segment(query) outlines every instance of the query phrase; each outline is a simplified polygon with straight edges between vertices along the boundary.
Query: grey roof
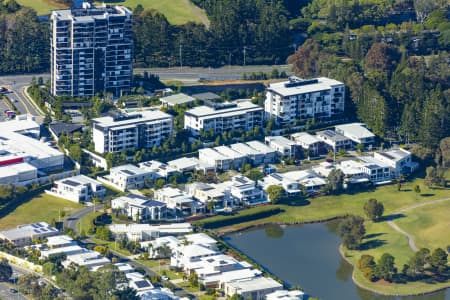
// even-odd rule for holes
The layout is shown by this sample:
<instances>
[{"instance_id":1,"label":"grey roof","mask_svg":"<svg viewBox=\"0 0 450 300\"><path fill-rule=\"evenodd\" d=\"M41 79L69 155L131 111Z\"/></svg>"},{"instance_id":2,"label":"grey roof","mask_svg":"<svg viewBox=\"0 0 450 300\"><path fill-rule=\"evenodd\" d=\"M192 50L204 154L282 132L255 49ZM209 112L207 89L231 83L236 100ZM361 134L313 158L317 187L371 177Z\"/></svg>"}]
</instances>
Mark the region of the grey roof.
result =
<instances>
[{"instance_id":1,"label":"grey roof","mask_svg":"<svg viewBox=\"0 0 450 300\"><path fill-rule=\"evenodd\" d=\"M177 94L160 98L161 103L165 103L172 106L179 104L189 103L195 100L194 98L185 94L181 93Z\"/></svg>"},{"instance_id":2,"label":"grey roof","mask_svg":"<svg viewBox=\"0 0 450 300\"><path fill-rule=\"evenodd\" d=\"M54 122L49 125L49 129L58 137L60 136L62 132L67 132L65 133L71 134L77 131L82 131L80 130L84 127L83 126L82 124L75 124L60 122Z\"/></svg>"},{"instance_id":3,"label":"grey roof","mask_svg":"<svg viewBox=\"0 0 450 300\"><path fill-rule=\"evenodd\" d=\"M332 130L326 130L322 131L316 132L316 135L319 136L323 136L332 141L341 141L350 140L350 139Z\"/></svg>"},{"instance_id":4,"label":"grey roof","mask_svg":"<svg viewBox=\"0 0 450 300\"><path fill-rule=\"evenodd\" d=\"M210 92L203 92L205 93L200 93L194 94L191 96L199 100L205 101L218 99L222 98L220 96L214 93Z\"/></svg>"}]
</instances>

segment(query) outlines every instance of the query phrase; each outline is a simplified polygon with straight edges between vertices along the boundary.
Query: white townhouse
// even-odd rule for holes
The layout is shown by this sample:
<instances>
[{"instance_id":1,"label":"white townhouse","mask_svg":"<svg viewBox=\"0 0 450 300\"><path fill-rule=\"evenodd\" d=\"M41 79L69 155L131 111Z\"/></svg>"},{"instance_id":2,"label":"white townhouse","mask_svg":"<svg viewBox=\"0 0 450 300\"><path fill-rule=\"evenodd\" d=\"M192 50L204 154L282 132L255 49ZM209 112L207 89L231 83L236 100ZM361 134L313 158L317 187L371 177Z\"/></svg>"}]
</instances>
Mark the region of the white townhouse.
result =
<instances>
[{"instance_id":1,"label":"white townhouse","mask_svg":"<svg viewBox=\"0 0 450 300\"><path fill-rule=\"evenodd\" d=\"M285 290L278 290L272 293L268 294L267 293L265 300L303 300L304 298L305 293L303 291L297 290L289 290L291 291Z\"/></svg>"},{"instance_id":2,"label":"white townhouse","mask_svg":"<svg viewBox=\"0 0 450 300\"><path fill-rule=\"evenodd\" d=\"M193 215L203 211L203 206L192 198L189 194L177 188L169 187L164 187L164 188L156 190L154 196L156 200L162 202L166 204L168 209L170 209L172 214L177 215L179 214L184 215Z\"/></svg>"},{"instance_id":3,"label":"white townhouse","mask_svg":"<svg viewBox=\"0 0 450 300\"><path fill-rule=\"evenodd\" d=\"M362 123L352 123L348 124L344 124L335 126L335 131L340 134L352 140L356 144L361 144L366 147L373 145L375 141L375 135L371 131L367 129L366 125Z\"/></svg>"},{"instance_id":4,"label":"white townhouse","mask_svg":"<svg viewBox=\"0 0 450 300\"><path fill-rule=\"evenodd\" d=\"M262 129L264 116L263 115L263 108L247 100L238 100L233 102L217 103L207 101L205 105L196 107L185 112L184 119L184 128L190 130L194 135L199 135L201 130L205 130L212 129L214 133L220 133L240 129L246 131L251 130L258 126Z\"/></svg>"},{"instance_id":5,"label":"white townhouse","mask_svg":"<svg viewBox=\"0 0 450 300\"><path fill-rule=\"evenodd\" d=\"M188 265L194 262L198 262L202 259L200 258L213 256L220 254L216 249L213 249L201 244L190 244L184 245L182 244L174 249L173 248L170 264L173 267L182 268L184 271Z\"/></svg>"},{"instance_id":6,"label":"white townhouse","mask_svg":"<svg viewBox=\"0 0 450 300\"><path fill-rule=\"evenodd\" d=\"M176 223L156 225L130 223L132 224L114 224L107 226L115 238L119 238L122 236L126 236L129 241L137 242L151 240L157 238L161 236L173 236L184 235L192 233L192 227L190 223Z\"/></svg>"},{"instance_id":7,"label":"white townhouse","mask_svg":"<svg viewBox=\"0 0 450 300\"><path fill-rule=\"evenodd\" d=\"M230 297L236 294L241 295L244 299L259 300L265 300L266 295L282 289L283 285L273 279L269 277L258 277L246 280L233 281L225 284L225 295Z\"/></svg>"},{"instance_id":8,"label":"white townhouse","mask_svg":"<svg viewBox=\"0 0 450 300\"><path fill-rule=\"evenodd\" d=\"M228 182L229 188L229 197L232 201L234 205L242 205L244 204L249 205L253 205L262 203L267 202L267 198L265 192L257 186L256 182L244 176L234 176L230 182Z\"/></svg>"},{"instance_id":9,"label":"white townhouse","mask_svg":"<svg viewBox=\"0 0 450 300\"><path fill-rule=\"evenodd\" d=\"M145 197L133 194L128 194L111 200L111 208L114 210L120 211L132 219L138 222L152 220L158 220L165 219L167 211L166 204L162 202L149 199Z\"/></svg>"},{"instance_id":10,"label":"white townhouse","mask_svg":"<svg viewBox=\"0 0 450 300\"><path fill-rule=\"evenodd\" d=\"M106 195L106 190L100 182L98 181L83 175L78 175L76 176L56 181L55 181L53 186L50 190L46 190L46 193L72 201L77 202L86 202L90 201L93 197L97 197L102 198Z\"/></svg>"},{"instance_id":11,"label":"white townhouse","mask_svg":"<svg viewBox=\"0 0 450 300\"><path fill-rule=\"evenodd\" d=\"M301 119L305 120L313 118L316 119L330 118L334 116L342 114L344 111L345 87L343 83L333 79L322 77L314 79L302 79L291 75L287 81L270 84L266 91L265 108L266 117L274 119L277 124L284 125L292 123L296 120Z\"/></svg>"},{"instance_id":12,"label":"white townhouse","mask_svg":"<svg viewBox=\"0 0 450 300\"><path fill-rule=\"evenodd\" d=\"M255 141L252 141L246 142L246 145L254 149L260 153L263 154L263 161L262 163L266 164L273 163L276 161L277 157L277 151L274 149L266 145L262 142L254 140Z\"/></svg>"},{"instance_id":13,"label":"white townhouse","mask_svg":"<svg viewBox=\"0 0 450 300\"><path fill-rule=\"evenodd\" d=\"M214 202L215 209L228 207L233 205L230 200L230 204L224 190L218 187L219 184L211 184L199 182L193 182L195 183L185 185L186 192L192 197L205 205L209 202Z\"/></svg>"},{"instance_id":14,"label":"white townhouse","mask_svg":"<svg viewBox=\"0 0 450 300\"><path fill-rule=\"evenodd\" d=\"M238 152L234 150L228 146L219 146L214 148L214 150L223 155L229 157L232 161L231 166L235 169L240 169L243 164L247 161L247 157L245 154Z\"/></svg>"},{"instance_id":15,"label":"white townhouse","mask_svg":"<svg viewBox=\"0 0 450 300\"><path fill-rule=\"evenodd\" d=\"M125 191L131 189L136 189L143 188L147 182L151 182L153 175L152 171L149 171L142 169L130 164L118 166L110 169L110 174L103 177L98 177L97 179L105 184L113 186L121 191Z\"/></svg>"},{"instance_id":16,"label":"white townhouse","mask_svg":"<svg viewBox=\"0 0 450 300\"><path fill-rule=\"evenodd\" d=\"M400 149L393 149L385 151L379 152L374 152L374 158L388 165L391 169L391 173L392 177L396 178L402 175L407 175L415 171L418 167L418 163L412 161L412 154L408 151L404 149L398 148Z\"/></svg>"},{"instance_id":17,"label":"white townhouse","mask_svg":"<svg viewBox=\"0 0 450 300\"><path fill-rule=\"evenodd\" d=\"M117 153L129 149L135 149L150 148L161 145L173 132L173 117L170 115L158 110L147 110L128 114L117 113L116 115L97 118L92 120L93 132L93 138L95 146L95 151L99 153Z\"/></svg>"},{"instance_id":18,"label":"white townhouse","mask_svg":"<svg viewBox=\"0 0 450 300\"><path fill-rule=\"evenodd\" d=\"M261 185L266 191L270 185L275 185L282 186L284 190L287 194L291 196L300 194L302 191L302 186L307 194L313 194L319 191L326 184L326 180L321 176L311 170L303 170L299 171L294 171L283 173L273 173L268 175L262 180Z\"/></svg>"},{"instance_id":19,"label":"white townhouse","mask_svg":"<svg viewBox=\"0 0 450 300\"><path fill-rule=\"evenodd\" d=\"M345 149L343 150L350 149L352 146L352 140L332 130L323 130L325 131L320 131L316 132L316 137L324 143L328 149L329 150L334 151L338 151L341 149Z\"/></svg>"},{"instance_id":20,"label":"white townhouse","mask_svg":"<svg viewBox=\"0 0 450 300\"><path fill-rule=\"evenodd\" d=\"M138 164L139 168L140 168L144 170L152 172L152 180L157 180L155 179L162 178L166 179L170 176L178 172L175 168L171 167L164 163L155 160L151 160L151 161L142 162Z\"/></svg>"},{"instance_id":21,"label":"white townhouse","mask_svg":"<svg viewBox=\"0 0 450 300\"><path fill-rule=\"evenodd\" d=\"M297 156L298 152L298 146L295 141L290 140L282 136L265 136L265 144L271 148L276 150L279 156L294 158Z\"/></svg>"},{"instance_id":22,"label":"white townhouse","mask_svg":"<svg viewBox=\"0 0 450 300\"><path fill-rule=\"evenodd\" d=\"M311 158L318 157L323 151L323 142L318 138L317 137L306 132L298 132L300 133L295 133L291 135L291 139L298 145L303 149L305 158Z\"/></svg>"},{"instance_id":23,"label":"white townhouse","mask_svg":"<svg viewBox=\"0 0 450 300\"><path fill-rule=\"evenodd\" d=\"M199 149L199 159L200 161L210 165L214 165L216 170L226 171L230 170L233 162L233 159L225 155L220 153L213 148L206 148L202 149Z\"/></svg>"},{"instance_id":24,"label":"white townhouse","mask_svg":"<svg viewBox=\"0 0 450 300\"><path fill-rule=\"evenodd\" d=\"M36 223L20 225L15 228L7 230L0 231L0 238L9 242L17 246L21 246L30 245L34 239L38 240L42 240L48 237L60 235L61 233L57 229L45 222Z\"/></svg>"}]
</instances>

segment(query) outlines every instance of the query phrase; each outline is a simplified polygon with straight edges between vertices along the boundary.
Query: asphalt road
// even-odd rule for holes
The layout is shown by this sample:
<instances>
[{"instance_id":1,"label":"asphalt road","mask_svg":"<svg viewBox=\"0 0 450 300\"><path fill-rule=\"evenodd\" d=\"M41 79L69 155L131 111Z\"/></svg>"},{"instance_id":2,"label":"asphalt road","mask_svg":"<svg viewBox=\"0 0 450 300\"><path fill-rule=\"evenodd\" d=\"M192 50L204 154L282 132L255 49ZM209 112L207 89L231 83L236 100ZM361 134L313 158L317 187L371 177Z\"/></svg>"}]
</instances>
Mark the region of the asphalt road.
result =
<instances>
[{"instance_id":1,"label":"asphalt road","mask_svg":"<svg viewBox=\"0 0 450 300\"><path fill-rule=\"evenodd\" d=\"M64 227L71 228L76 234L80 234L79 233L77 226L78 221L83 217L92 212L93 212L94 208L93 206L89 206L79 210L66 218L64 221ZM103 205L104 204L97 204L96 206L96 210L98 210L102 209Z\"/></svg>"},{"instance_id":2,"label":"asphalt road","mask_svg":"<svg viewBox=\"0 0 450 300\"><path fill-rule=\"evenodd\" d=\"M172 68L155 68L135 69L135 73L141 74L145 71L159 76L161 80L173 80L180 81L184 83L193 83L202 80L237 80L241 79L244 73L249 74L262 72L267 73L276 68L281 72L284 71L289 74L291 69L291 65L276 65L272 66L227 66L219 68L194 68L186 67L180 68L176 67ZM49 73L43 73L41 74L12 75L0 76L0 85L4 85L8 86L12 89L12 93L8 94L9 97L18 100L15 105L21 114L41 115L39 113L23 94L23 89L30 84L33 77L42 77L46 81L51 78Z\"/></svg>"}]
</instances>

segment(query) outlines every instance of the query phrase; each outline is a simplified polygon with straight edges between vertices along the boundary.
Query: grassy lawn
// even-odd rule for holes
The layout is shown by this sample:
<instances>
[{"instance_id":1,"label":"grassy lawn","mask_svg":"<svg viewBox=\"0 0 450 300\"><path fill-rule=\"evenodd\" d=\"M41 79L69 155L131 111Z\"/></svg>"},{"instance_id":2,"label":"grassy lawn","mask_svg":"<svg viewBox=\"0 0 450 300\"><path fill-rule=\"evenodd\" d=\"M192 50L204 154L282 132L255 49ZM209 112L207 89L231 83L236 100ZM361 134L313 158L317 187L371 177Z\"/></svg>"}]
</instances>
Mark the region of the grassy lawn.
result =
<instances>
[{"instance_id":1,"label":"grassy lawn","mask_svg":"<svg viewBox=\"0 0 450 300\"><path fill-rule=\"evenodd\" d=\"M415 208L404 213L406 217L397 219L395 223L401 228L414 236L414 240L418 248L427 247L431 250L440 247L444 249L450 244L450 236L449 232L450 224L450 201L446 202L438 203L432 205Z\"/></svg>"},{"instance_id":2,"label":"grassy lawn","mask_svg":"<svg viewBox=\"0 0 450 300\"><path fill-rule=\"evenodd\" d=\"M205 17L207 20L205 13L193 4L188 0L127 0L123 1L105 1L105 3L114 5L115 4L123 5L132 9L133 10L139 3L146 9L154 9L164 14L170 23L176 25L184 24L191 21L198 23L205 23Z\"/></svg>"},{"instance_id":3,"label":"grassy lawn","mask_svg":"<svg viewBox=\"0 0 450 300\"><path fill-rule=\"evenodd\" d=\"M383 203L385 207L385 215L389 215L394 213L400 209L416 204L438 199L450 197L450 189L429 189L425 187L421 178L416 180L403 184L401 191L397 191L396 185L392 185L379 187L372 191L349 194L344 194L336 196L326 196L309 199L304 203L291 203L291 205L282 204L268 206L281 208L283 212L259 220L241 223L219 229L221 231L234 230L253 225L272 222L289 223L318 221L348 214L352 214L364 216L363 207L369 198L374 198ZM248 214L268 209L268 207L257 207L239 212L239 214ZM421 194L414 193L413 188L417 183L421 188ZM217 220L225 218L223 215L204 220Z\"/></svg>"},{"instance_id":4,"label":"grassy lawn","mask_svg":"<svg viewBox=\"0 0 450 300\"><path fill-rule=\"evenodd\" d=\"M385 222L374 223L372 222L366 222L366 237L363 241L362 247L366 249L358 251L343 250L346 257L354 264L358 261L362 254L366 254L374 256L376 261L385 253L389 253L395 257L395 262L399 270L401 270L403 266L413 254L413 250L409 247L407 238L393 229Z\"/></svg>"},{"instance_id":5,"label":"grassy lawn","mask_svg":"<svg viewBox=\"0 0 450 300\"><path fill-rule=\"evenodd\" d=\"M90 240L95 243L99 245L105 246L109 249L113 251L117 252L125 256L130 256L133 254L126 249L121 249L118 244L116 248L116 243L113 241L106 241L99 239L95 238L91 238Z\"/></svg>"},{"instance_id":6,"label":"grassy lawn","mask_svg":"<svg viewBox=\"0 0 450 300\"><path fill-rule=\"evenodd\" d=\"M97 216L98 216L104 213L99 211L94 212L94 210L92 210L92 212L86 215L80 219L79 220L77 224L77 227L80 232L84 230L86 234L88 234L90 230L94 227L94 223L93 222Z\"/></svg>"},{"instance_id":7,"label":"grassy lawn","mask_svg":"<svg viewBox=\"0 0 450 300\"><path fill-rule=\"evenodd\" d=\"M30 7L36 10L37 14L40 15L44 15L49 14L51 10L56 9L66 8L67 6L63 4L59 3L49 0L17 0L17 1L20 5Z\"/></svg>"},{"instance_id":8,"label":"grassy lawn","mask_svg":"<svg viewBox=\"0 0 450 300\"><path fill-rule=\"evenodd\" d=\"M67 215L74 211L84 207L80 204L59 198L44 193L33 198L29 201L19 206L7 215L0 219L0 230L16 227L17 225L30 223L44 221L50 223L54 219L58 221L60 211L64 211Z\"/></svg>"}]
</instances>

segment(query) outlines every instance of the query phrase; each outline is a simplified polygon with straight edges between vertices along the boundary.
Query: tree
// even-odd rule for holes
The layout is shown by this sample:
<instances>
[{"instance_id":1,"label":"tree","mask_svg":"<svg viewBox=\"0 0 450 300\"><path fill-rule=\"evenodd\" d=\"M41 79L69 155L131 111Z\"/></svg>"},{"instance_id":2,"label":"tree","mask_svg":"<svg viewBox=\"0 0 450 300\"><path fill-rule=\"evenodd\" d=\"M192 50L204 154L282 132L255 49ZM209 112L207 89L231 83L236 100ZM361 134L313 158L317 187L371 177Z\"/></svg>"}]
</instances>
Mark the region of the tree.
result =
<instances>
[{"instance_id":1,"label":"tree","mask_svg":"<svg viewBox=\"0 0 450 300\"><path fill-rule=\"evenodd\" d=\"M408 275L414 277L418 275L418 274L423 274L425 265L429 262L430 258L430 253L429 249L425 248L423 248L418 251L409 259L408 264Z\"/></svg>"},{"instance_id":2,"label":"tree","mask_svg":"<svg viewBox=\"0 0 450 300\"><path fill-rule=\"evenodd\" d=\"M397 190L397 191L401 191L401 187L402 187L400 180L398 180L396 184Z\"/></svg>"},{"instance_id":3,"label":"tree","mask_svg":"<svg viewBox=\"0 0 450 300\"><path fill-rule=\"evenodd\" d=\"M327 178L328 182L328 184L332 193L337 194L343 190L344 178L344 173L339 169L333 169L329 174Z\"/></svg>"},{"instance_id":4,"label":"tree","mask_svg":"<svg viewBox=\"0 0 450 300\"><path fill-rule=\"evenodd\" d=\"M447 269L448 260L448 256L446 252L446 251L441 248L436 248L431 255L430 260L430 264L433 269L436 273L440 275L444 274Z\"/></svg>"},{"instance_id":5,"label":"tree","mask_svg":"<svg viewBox=\"0 0 450 300\"><path fill-rule=\"evenodd\" d=\"M276 185L270 185L267 189L267 193L269 197L269 200L274 204L278 203L281 199L284 194L285 191L284 191L283 187Z\"/></svg>"},{"instance_id":6,"label":"tree","mask_svg":"<svg viewBox=\"0 0 450 300\"><path fill-rule=\"evenodd\" d=\"M248 173L248 177L254 181L256 181L255 182L264 178L264 174L260 171L258 169L254 168L255 169L251 169Z\"/></svg>"},{"instance_id":7,"label":"tree","mask_svg":"<svg viewBox=\"0 0 450 300\"><path fill-rule=\"evenodd\" d=\"M421 193L421 189L419 185L415 185L414 187L414 191L416 195L416 199L417 199L417 195Z\"/></svg>"},{"instance_id":8,"label":"tree","mask_svg":"<svg viewBox=\"0 0 450 300\"><path fill-rule=\"evenodd\" d=\"M367 203L365 203L364 208L364 210L368 218L369 218L373 221L377 221L383 214L384 210L384 207L382 203L377 201L378 200L371 198L373 199L369 199Z\"/></svg>"},{"instance_id":9,"label":"tree","mask_svg":"<svg viewBox=\"0 0 450 300\"><path fill-rule=\"evenodd\" d=\"M211 213L213 213L215 208L215 204L214 201L208 201L206 204L206 206L207 210Z\"/></svg>"},{"instance_id":10,"label":"tree","mask_svg":"<svg viewBox=\"0 0 450 300\"><path fill-rule=\"evenodd\" d=\"M433 166L430 166L426 168L426 176L424 180L425 185L429 188L430 188L438 183L438 178L436 170Z\"/></svg>"},{"instance_id":11,"label":"tree","mask_svg":"<svg viewBox=\"0 0 450 300\"><path fill-rule=\"evenodd\" d=\"M395 267L395 258L391 255L388 253L384 253L378 262L376 266L375 271L376 276L383 279L387 281L392 281L393 277L397 272L396 268Z\"/></svg>"},{"instance_id":12,"label":"tree","mask_svg":"<svg viewBox=\"0 0 450 300\"><path fill-rule=\"evenodd\" d=\"M373 256L369 255L362 255L359 260L358 263L358 267L361 271L362 273L368 280L372 281L376 280L375 273L376 264Z\"/></svg>"},{"instance_id":13,"label":"tree","mask_svg":"<svg viewBox=\"0 0 450 300\"><path fill-rule=\"evenodd\" d=\"M10 277L11 277L13 272L11 267L6 259L2 259L0 262L0 281L8 281Z\"/></svg>"},{"instance_id":14,"label":"tree","mask_svg":"<svg viewBox=\"0 0 450 300\"><path fill-rule=\"evenodd\" d=\"M442 166L443 168L447 168L450 167L450 137L449 137L442 139L440 142L440 149L442 162Z\"/></svg>"},{"instance_id":15,"label":"tree","mask_svg":"<svg viewBox=\"0 0 450 300\"><path fill-rule=\"evenodd\" d=\"M165 184L165 180L162 178L157 179L154 183L153 187L155 188L153 189L161 189Z\"/></svg>"},{"instance_id":16,"label":"tree","mask_svg":"<svg viewBox=\"0 0 450 300\"><path fill-rule=\"evenodd\" d=\"M347 248L353 250L358 249L361 244L363 238L366 231L365 229L364 222L363 218L356 216L349 216L340 221L338 228L338 233L342 240L343 245Z\"/></svg>"},{"instance_id":17,"label":"tree","mask_svg":"<svg viewBox=\"0 0 450 300\"><path fill-rule=\"evenodd\" d=\"M50 262L45 262L47 263L44 263L42 267L43 267L43 273L47 275L47 276L51 276L55 274L57 270L57 269L54 263Z\"/></svg>"}]
</instances>

